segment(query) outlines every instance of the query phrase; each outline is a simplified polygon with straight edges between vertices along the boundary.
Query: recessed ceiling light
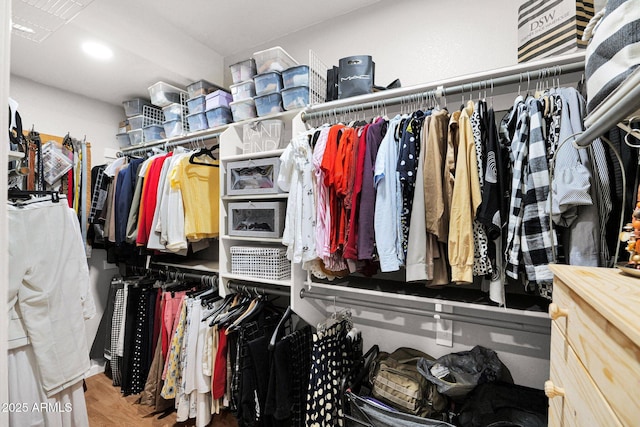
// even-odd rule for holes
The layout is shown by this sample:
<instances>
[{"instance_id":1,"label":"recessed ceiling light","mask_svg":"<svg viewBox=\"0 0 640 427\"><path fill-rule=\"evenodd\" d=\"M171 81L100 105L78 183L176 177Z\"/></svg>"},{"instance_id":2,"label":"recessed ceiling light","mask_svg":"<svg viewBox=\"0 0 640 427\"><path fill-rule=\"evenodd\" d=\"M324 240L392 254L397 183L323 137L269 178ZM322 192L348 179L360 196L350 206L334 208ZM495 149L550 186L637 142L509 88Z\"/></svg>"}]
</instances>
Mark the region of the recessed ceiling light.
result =
<instances>
[{"instance_id":1,"label":"recessed ceiling light","mask_svg":"<svg viewBox=\"0 0 640 427\"><path fill-rule=\"evenodd\" d=\"M100 43L94 42L84 42L82 46L83 51L88 55L96 59L102 60L106 60L110 59L113 55L113 51L108 47Z\"/></svg>"},{"instance_id":2,"label":"recessed ceiling light","mask_svg":"<svg viewBox=\"0 0 640 427\"><path fill-rule=\"evenodd\" d=\"M15 23L13 23L12 26L14 29L25 33L29 33L31 34L35 33L35 30L29 27L25 26Z\"/></svg>"}]
</instances>

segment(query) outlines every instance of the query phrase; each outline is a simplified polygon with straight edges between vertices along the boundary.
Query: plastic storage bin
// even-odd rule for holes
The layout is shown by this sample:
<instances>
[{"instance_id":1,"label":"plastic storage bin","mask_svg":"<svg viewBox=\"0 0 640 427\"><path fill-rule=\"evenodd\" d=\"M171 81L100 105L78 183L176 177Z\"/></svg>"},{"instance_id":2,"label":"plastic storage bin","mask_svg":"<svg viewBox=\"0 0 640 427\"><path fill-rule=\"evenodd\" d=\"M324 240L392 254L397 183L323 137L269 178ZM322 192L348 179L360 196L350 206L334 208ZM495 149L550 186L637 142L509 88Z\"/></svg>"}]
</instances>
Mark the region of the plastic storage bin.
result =
<instances>
[{"instance_id":1,"label":"plastic storage bin","mask_svg":"<svg viewBox=\"0 0 640 427\"><path fill-rule=\"evenodd\" d=\"M233 121L231 112L230 108L222 106L208 110L205 112L209 128L220 126L230 123Z\"/></svg>"},{"instance_id":2,"label":"plastic storage bin","mask_svg":"<svg viewBox=\"0 0 640 427\"><path fill-rule=\"evenodd\" d=\"M232 236L262 237L277 238L282 236L286 206L286 202L241 202L237 203L229 203L228 210L229 214L228 219L228 234Z\"/></svg>"},{"instance_id":3,"label":"plastic storage bin","mask_svg":"<svg viewBox=\"0 0 640 427\"><path fill-rule=\"evenodd\" d=\"M246 161L230 162L227 165L227 183L226 195L246 195L269 194L278 193L277 179L279 171L280 161L278 157L273 158L259 159Z\"/></svg>"},{"instance_id":4,"label":"plastic storage bin","mask_svg":"<svg viewBox=\"0 0 640 427\"><path fill-rule=\"evenodd\" d=\"M247 154L261 152L267 152L283 148L284 138L284 121L276 119L267 119L247 123L243 125L243 131L242 144L243 154Z\"/></svg>"},{"instance_id":5,"label":"plastic storage bin","mask_svg":"<svg viewBox=\"0 0 640 427\"><path fill-rule=\"evenodd\" d=\"M159 107L163 107L167 106L172 103L180 103L180 93L186 93L186 91L182 89L161 81L156 83L148 88L152 104Z\"/></svg>"},{"instance_id":6,"label":"plastic storage bin","mask_svg":"<svg viewBox=\"0 0 640 427\"><path fill-rule=\"evenodd\" d=\"M130 145L137 145L143 142L143 129L138 129L134 130L131 130L127 132L130 141Z\"/></svg>"},{"instance_id":7,"label":"plastic storage bin","mask_svg":"<svg viewBox=\"0 0 640 427\"><path fill-rule=\"evenodd\" d=\"M209 110L220 107L229 107L230 102L232 102L233 98L231 94L225 91L221 90L216 91L211 93L206 96L206 110Z\"/></svg>"},{"instance_id":8,"label":"plastic storage bin","mask_svg":"<svg viewBox=\"0 0 640 427\"><path fill-rule=\"evenodd\" d=\"M286 255L286 248L282 247L263 247L233 246L230 248L231 258L231 269L233 274L243 275L258 278L276 280L286 280L290 278L291 272L291 264Z\"/></svg>"},{"instance_id":9,"label":"plastic storage bin","mask_svg":"<svg viewBox=\"0 0 640 427\"><path fill-rule=\"evenodd\" d=\"M306 65L300 65L298 66L292 67L282 72L282 77L283 81L284 89L287 89L300 86L309 86L309 67Z\"/></svg>"},{"instance_id":10,"label":"plastic storage bin","mask_svg":"<svg viewBox=\"0 0 640 427\"><path fill-rule=\"evenodd\" d=\"M205 111L206 103L206 95L201 95L194 98L187 100L188 110L190 114L201 113Z\"/></svg>"},{"instance_id":11,"label":"plastic storage bin","mask_svg":"<svg viewBox=\"0 0 640 427\"><path fill-rule=\"evenodd\" d=\"M165 107L163 107L163 111L165 119L165 121L182 120L183 116L186 115L185 107L179 103L173 103Z\"/></svg>"},{"instance_id":12,"label":"plastic storage bin","mask_svg":"<svg viewBox=\"0 0 640 427\"><path fill-rule=\"evenodd\" d=\"M129 136L126 132L122 132L124 133L119 133L116 135L117 141L120 147L122 147L130 145L131 143Z\"/></svg>"},{"instance_id":13,"label":"plastic storage bin","mask_svg":"<svg viewBox=\"0 0 640 427\"><path fill-rule=\"evenodd\" d=\"M283 88L281 72L273 71L257 75L254 77L255 91L256 95L259 96L279 92Z\"/></svg>"},{"instance_id":14,"label":"plastic storage bin","mask_svg":"<svg viewBox=\"0 0 640 427\"><path fill-rule=\"evenodd\" d=\"M182 119L176 119L178 120L164 121L163 125L166 137L170 138L182 135L183 133L183 126Z\"/></svg>"},{"instance_id":15,"label":"plastic storage bin","mask_svg":"<svg viewBox=\"0 0 640 427\"><path fill-rule=\"evenodd\" d=\"M189 125L190 132L196 131L203 130L208 128L208 124L206 114L203 112L199 112L201 113L190 114L186 117Z\"/></svg>"},{"instance_id":16,"label":"plastic storage bin","mask_svg":"<svg viewBox=\"0 0 640 427\"><path fill-rule=\"evenodd\" d=\"M131 117L128 119L129 125L129 129L132 130L142 129L144 124L144 116L142 114L135 116Z\"/></svg>"},{"instance_id":17,"label":"plastic storage bin","mask_svg":"<svg viewBox=\"0 0 640 427\"><path fill-rule=\"evenodd\" d=\"M235 84L252 79L256 74L256 65L254 60L255 59L251 58L246 60L230 65L230 69L233 83Z\"/></svg>"},{"instance_id":18,"label":"plastic storage bin","mask_svg":"<svg viewBox=\"0 0 640 427\"><path fill-rule=\"evenodd\" d=\"M126 117L130 117L142 114L144 105L151 105L150 101L145 99L139 98L128 100L123 102Z\"/></svg>"},{"instance_id":19,"label":"plastic storage bin","mask_svg":"<svg viewBox=\"0 0 640 427\"><path fill-rule=\"evenodd\" d=\"M250 81L242 82L238 84L232 85L231 84L230 89L234 102L239 101L245 100L253 97L256 95L254 82L251 79Z\"/></svg>"},{"instance_id":20,"label":"plastic storage bin","mask_svg":"<svg viewBox=\"0 0 640 427\"><path fill-rule=\"evenodd\" d=\"M301 86L288 89L281 91L283 103L283 108L286 110L290 110L298 108L303 108L308 104L309 100L309 88L305 86Z\"/></svg>"},{"instance_id":21,"label":"plastic storage bin","mask_svg":"<svg viewBox=\"0 0 640 427\"><path fill-rule=\"evenodd\" d=\"M230 105L234 122L240 121L257 117L257 114L254 100L251 98L246 100L229 103Z\"/></svg>"},{"instance_id":22,"label":"plastic storage bin","mask_svg":"<svg viewBox=\"0 0 640 427\"><path fill-rule=\"evenodd\" d=\"M282 98L280 93L273 93L265 95L256 97L254 99L258 116L263 116L284 111L283 110L282 103Z\"/></svg>"},{"instance_id":23,"label":"plastic storage bin","mask_svg":"<svg viewBox=\"0 0 640 427\"><path fill-rule=\"evenodd\" d=\"M206 95L216 90L221 89L220 86L216 85L205 80L200 80L187 86L187 90L189 98L194 98L201 95Z\"/></svg>"},{"instance_id":24,"label":"plastic storage bin","mask_svg":"<svg viewBox=\"0 0 640 427\"><path fill-rule=\"evenodd\" d=\"M144 141L154 141L165 138L165 133L164 129L162 125L151 125L143 128Z\"/></svg>"},{"instance_id":25,"label":"plastic storage bin","mask_svg":"<svg viewBox=\"0 0 640 427\"><path fill-rule=\"evenodd\" d=\"M256 72L259 74L271 71L282 71L295 66L299 63L293 59L285 50L278 46L272 48L254 53L253 55L256 65Z\"/></svg>"}]
</instances>

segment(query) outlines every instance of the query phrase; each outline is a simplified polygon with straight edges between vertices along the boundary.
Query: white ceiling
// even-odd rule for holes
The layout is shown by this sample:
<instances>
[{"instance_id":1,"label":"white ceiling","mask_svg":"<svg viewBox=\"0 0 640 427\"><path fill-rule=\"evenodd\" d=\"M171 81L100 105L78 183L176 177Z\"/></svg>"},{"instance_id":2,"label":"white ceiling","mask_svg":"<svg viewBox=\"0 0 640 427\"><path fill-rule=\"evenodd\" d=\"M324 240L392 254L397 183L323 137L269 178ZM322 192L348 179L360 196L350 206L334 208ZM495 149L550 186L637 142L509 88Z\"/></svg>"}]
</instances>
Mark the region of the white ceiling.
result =
<instances>
[{"instance_id":1,"label":"white ceiling","mask_svg":"<svg viewBox=\"0 0 640 427\"><path fill-rule=\"evenodd\" d=\"M64 90L119 105L123 100L138 96L148 96L147 87L160 80L182 86L202 78L223 85L226 72L223 58L244 52L252 52L252 48L330 19L370 5L381 0L325 0L319 1L281 0L192 0L186 1L164 0L94 0L78 15L39 44L16 35L12 35L11 70L13 74ZM81 51L80 44L88 40L103 42L115 52L113 58L107 61L98 61L90 58ZM12 0L14 5L23 0Z\"/></svg>"}]
</instances>

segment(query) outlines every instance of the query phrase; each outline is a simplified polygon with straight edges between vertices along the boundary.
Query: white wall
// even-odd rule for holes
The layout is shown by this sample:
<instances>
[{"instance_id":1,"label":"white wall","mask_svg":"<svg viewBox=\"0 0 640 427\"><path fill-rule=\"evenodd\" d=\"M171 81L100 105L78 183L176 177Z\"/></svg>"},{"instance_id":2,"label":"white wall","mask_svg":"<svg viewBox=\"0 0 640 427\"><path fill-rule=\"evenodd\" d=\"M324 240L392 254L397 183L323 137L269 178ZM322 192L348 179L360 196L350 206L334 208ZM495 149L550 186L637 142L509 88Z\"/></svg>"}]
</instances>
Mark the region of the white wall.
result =
<instances>
[{"instance_id":1,"label":"white wall","mask_svg":"<svg viewBox=\"0 0 640 427\"><path fill-rule=\"evenodd\" d=\"M73 138L81 139L86 136L87 141L91 143L91 160L93 166L105 163L104 148L117 149L116 135L119 122L125 117L121 106L116 106L92 99L62 91L12 74L10 81L10 96L20 103L19 109L25 129L30 129L33 124L37 132L59 136L63 136L69 133ZM87 343L92 346L106 303L110 279L118 270L103 270L107 252L103 250L94 250L89 261L92 293L96 304L97 315L86 322ZM99 371L101 366L98 362L93 361L92 373Z\"/></svg>"}]
</instances>

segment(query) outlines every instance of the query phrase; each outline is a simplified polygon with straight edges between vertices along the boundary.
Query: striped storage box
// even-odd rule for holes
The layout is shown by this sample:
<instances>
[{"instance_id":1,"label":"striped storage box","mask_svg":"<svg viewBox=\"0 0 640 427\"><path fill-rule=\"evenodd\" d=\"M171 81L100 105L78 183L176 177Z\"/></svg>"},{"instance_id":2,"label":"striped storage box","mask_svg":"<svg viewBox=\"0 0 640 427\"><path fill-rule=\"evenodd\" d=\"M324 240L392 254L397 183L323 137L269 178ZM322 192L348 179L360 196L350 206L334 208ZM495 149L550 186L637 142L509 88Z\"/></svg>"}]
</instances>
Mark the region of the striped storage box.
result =
<instances>
[{"instance_id":1,"label":"striped storage box","mask_svg":"<svg viewBox=\"0 0 640 427\"><path fill-rule=\"evenodd\" d=\"M582 35L587 24L594 14L594 6L592 0L527 0L519 7L518 32L518 62L524 62L536 58L541 58L574 52L586 48L586 42L582 41Z\"/></svg>"}]
</instances>

